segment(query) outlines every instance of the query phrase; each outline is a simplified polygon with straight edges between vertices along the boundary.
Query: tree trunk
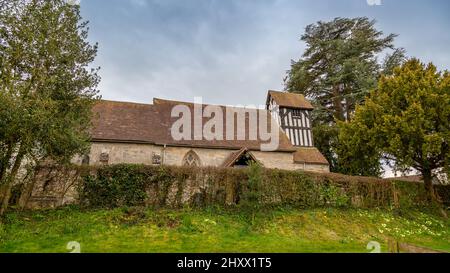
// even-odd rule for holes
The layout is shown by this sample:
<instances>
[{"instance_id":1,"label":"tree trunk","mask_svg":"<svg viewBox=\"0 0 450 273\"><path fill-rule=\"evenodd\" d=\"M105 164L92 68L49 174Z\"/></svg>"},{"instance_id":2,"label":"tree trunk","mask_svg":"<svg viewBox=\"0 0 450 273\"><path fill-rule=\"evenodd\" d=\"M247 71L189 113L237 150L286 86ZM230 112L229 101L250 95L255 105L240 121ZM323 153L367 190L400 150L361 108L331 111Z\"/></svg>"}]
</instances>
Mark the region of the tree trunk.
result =
<instances>
[{"instance_id":1,"label":"tree trunk","mask_svg":"<svg viewBox=\"0 0 450 273\"><path fill-rule=\"evenodd\" d=\"M6 181L7 179L8 165L11 159L14 145L10 144L8 144L7 152L6 153L2 160L0 167L0 204L2 203L7 191L7 185Z\"/></svg>"},{"instance_id":2,"label":"tree trunk","mask_svg":"<svg viewBox=\"0 0 450 273\"><path fill-rule=\"evenodd\" d=\"M32 194L37 180L38 174L36 169L35 168L33 176L29 182L25 184L22 190L21 194L19 198L18 204L19 208L23 210L27 205L28 203L28 201Z\"/></svg>"},{"instance_id":3,"label":"tree trunk","mask_svg":"<svg viewBox=\"0 0 450 273\"><path fill-rule=\"evenodd\" d=\"M337 85L333 87L333 99L332 97L333 104L335 111L335 118L341 121L345 121L344 111L342 103L342 100L340 92L340 87L341 86Z\"/></svg>"},{"instance_id":4,"label":"tree trunk","mask_svg":"<svg viewBox=\"0 0 450 273\"><path fill-rule=\"evenodd\" d=\"M0 168L0 186L2 186L4 181L5 175L6 177L8 163L10 160L12 155L13 149L13 145L11 144L9 144L5 156L2 158ZM2 196L0 193L0 197Z\"/></svg>"},{"instance_id":5,"label":"tree trunk","mask_svg":"<svg viewBox=\"0 0 450 273\"><path fill-rule=\"evenodd\" d=\"M5 190L0 211L0 216L4 215L5 212L8 207L10 198L11 196L11 191L16 177L19 171L24 155L24 149L22 145L16 157L13 167L9 176L6 176L5 182Z\"/></svg>"},{"instance_id":6,"label":"tree trunk","mask_svg":"<svg viewBox=\"0 0 450 273\"><path fill-rule=\"evenodd\" d=\"M352 110L353 102L350 98L346 98L346 105L345 109L346 113L346 117L345 117L347 122L351 122L352 118L351 116L352 114Z\"/></svg>"},{"instance_id":7,"label":"tree trunk","mask_svg":"<svg viewBox=\"0 0 450 273\"><path fill-rule=\"evenodd\" d=\"M433 202L437 201L436 195L434 190L433 183L432 179L433 179L431 170L423 170L422 173L425 186L425 190L427 195L428 201Z\"/></svg>"},{"instance_id":8,"label":"tree trunk","mask_svg":"<svg viewBox=\"0 0 450 273\"><path fill-rule=\"evenodd\" d=\"M2 203L7 189L7 187L6 183L3 183L3 181L0 185L0 204Z\"/></svg>"},{"instance_id":9,"label":"tree trunk","mask_svg":"<svg viewBox=\"0 0 450 273\"><path fill-rule=\"evenodd\" d=\"M434 188L433 184L433 180L432 171L430 170L425 170L423 171L422 172L423 178L428 201L432 205L437 205L439 211L444 218L448 218L448 216L442 205L441 201L437 198L437 194Z\"/></svg>"}]
</instances>

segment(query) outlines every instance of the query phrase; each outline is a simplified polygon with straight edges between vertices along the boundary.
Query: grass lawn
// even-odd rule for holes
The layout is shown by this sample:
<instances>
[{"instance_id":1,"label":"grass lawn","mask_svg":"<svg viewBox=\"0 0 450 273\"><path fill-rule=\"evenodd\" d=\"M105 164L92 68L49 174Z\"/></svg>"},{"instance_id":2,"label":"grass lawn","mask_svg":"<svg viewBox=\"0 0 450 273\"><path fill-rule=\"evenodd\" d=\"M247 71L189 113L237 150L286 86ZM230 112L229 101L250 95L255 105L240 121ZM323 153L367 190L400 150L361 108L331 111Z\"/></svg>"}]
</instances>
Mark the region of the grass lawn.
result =
<instances>
[{"instance_id":1,"label":"grass lawn","mask_svg":"<svg viewBox=\"0 0 450 273\"><path fill-rule=\"evenodd\" d=\"M69 207L57 210L26 212L12 212L7 214L0 227L0 252L39 253L59 253L69 252L66 248L68 242L75 241L81 243L81 252L145 253L190 252L295 252L370 252L365 248L370 241L376 241L381 244L383 252L387 251L387 238L392 237L401 241L435 249L450 252L450 221L428 213L417 211L411 211L399 214L384 210L294 209L277 209L257 215L252 225L245 215L234 210L213 209L197 210L178 210L128 209L86 211Z\"/></svg>"}]
</instances>

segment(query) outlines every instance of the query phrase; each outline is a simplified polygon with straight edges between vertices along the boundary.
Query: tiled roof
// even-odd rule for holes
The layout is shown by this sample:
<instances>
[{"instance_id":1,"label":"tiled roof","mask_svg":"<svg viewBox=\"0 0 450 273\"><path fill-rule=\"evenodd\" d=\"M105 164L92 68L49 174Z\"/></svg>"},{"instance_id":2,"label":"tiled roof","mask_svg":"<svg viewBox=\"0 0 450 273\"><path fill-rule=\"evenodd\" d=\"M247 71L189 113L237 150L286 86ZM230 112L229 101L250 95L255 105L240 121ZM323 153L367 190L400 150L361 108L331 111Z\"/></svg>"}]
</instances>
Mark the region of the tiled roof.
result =
<instances>
[{"instance_id":1,"label":"tiled roof","mask_svg":"<svg viewBox=\"0 0 450 273\"><path fill-rule=\"evenodd\" d=\"M327 160L317 148L313 147L306 147L302 148L298 148L296 152L294 154L294 162L300 164L306 163L313 164L318 164L329 165L329 163Z\"/></svg>"},{"instance_id":2,"label":"tiled roof","mask_svg":"<svg viewBox=\"0 0 450 273\"><path fill-rule=\"evenodd\" d=\"M244 147L250 150L260 150L261 144L266 143L261 140L250 140L248 132L248 116L247 114L246 140L220 140L209 141L205 139L199 140L187 140L175 141L171 135L171 130L172 124L179 118L172 118L171 115L172 108L176 105L182 104L188 106L193 114L194 103L179 102L155 99L154 104L141 104L124 102L100 101L95 105L93 110L95 115L93 123L92 137L93 141L99 141L122 142L163 144L175 146L234 149L238 150ZM277 151L293 152L295 149L290 142L286 135L279 128L279 135L280 143ZM264 110L259 110L259 114L267 114L270 118L270 114ZM203 125L210 119L204 117ZM235 122L235 130L237 126L237 122ZM224 139L226 131L224 127ZM271 117L268 121L272 122Z\"/></svg>"},{"instance_id":3,"label":"tiled roof","mask_svg":"<svg viewBox=\"0 0 450 273\"><path fill-rule=\"evenodd\" d=\"M254 155L246 148L243 148L231 154L230 155L224 162L222 165L222 167L228 168L229 167L233 167L233 166L244 154L248 153L252 159L256 162L258 162L258 161ZM260 161L259 163L261 164Z\"/></svg>"},{"instance_id":4,"label":"tiled roof","mask_svg":"<svg viewBox=\"0 0 450 273\"><path fill-rule=\"evenodd\" d=\"M152 105L123 102L106 101L102 100L97 103L93 109L94 114L93 127L91 135L94 140L124 141L129 142L152 142L158 138L158 130L151 130L160 123L160 120Z\"/></svg>"},{"instance_id":5,"label":"tiled roof","mask_svg":"<svg viewBox=\"0 0 450 273\"><path fill-rule=\"evenodd\" d=\"M313 110L314 108L312 105L303 95L299 94L284 92L270 90L268 94L268 102L272 97L278 106L292 108L300 109Z\"/></svg>"}]
</instances>

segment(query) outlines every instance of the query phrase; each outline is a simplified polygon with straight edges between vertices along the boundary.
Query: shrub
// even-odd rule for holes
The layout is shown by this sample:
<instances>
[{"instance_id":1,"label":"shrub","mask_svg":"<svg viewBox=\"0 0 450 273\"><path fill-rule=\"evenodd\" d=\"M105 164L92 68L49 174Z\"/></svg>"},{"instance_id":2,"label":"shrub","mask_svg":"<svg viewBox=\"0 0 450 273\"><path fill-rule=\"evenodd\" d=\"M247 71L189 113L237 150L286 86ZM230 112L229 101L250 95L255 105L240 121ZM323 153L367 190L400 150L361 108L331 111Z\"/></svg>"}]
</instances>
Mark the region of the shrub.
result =
<instances>
[{"instance_id":1,"label":"shrub","mask_svg":"<svg viewBox=\"0 0 450 273\"><path fill-rule=\"evenodd\" d=\"M140 170L143 166L135 165L115 165L117 166L106 168L99 168L96 175L88 175L84 177L84 182L81 188L81 192L80 196L83 203L92 207L107 207L136 206L144 204L147 196L145 190L145 175Z\"/></svg>"},{"instance_id":2,"label":"shrub","mask_svg":"<svg viewBox=\"0 0 450 273\"><path fill-rule=\"evenodd\" d=\"M385 180L363 177L354 177L335 174L325 174L296 171L270 170L257 165L253 165L246 169L195 168L168 167L133 165L112 165L92 168L81 177L79 195L81 204L91 207L151 206L164 207L200 206L204 207L219 206L237 206L242 210L246 210L252 214L264 206L285 206L309 208L320 207L351 207L368 208L381 207L409 208L427 205L423 185L409 182ZM449 186L442 186L437 189L441 196L448 203Z\"/></svg>"},{"instance_id":3,"label":"shrub","mask_svg":"<svg viewBox=\"0 0 450 273\"><path fill-rule=\"evenodd\" d=\"M261 196L262 168L260 164L256 163L252 163L247 170L248 176L247 183L242 187L242 191L240 201L240 208L242 208L244 212L247 212L250 216L251 223L255 222L254 221L256 212L259 210L262 204Z\"/></svg>"}]
</instances>

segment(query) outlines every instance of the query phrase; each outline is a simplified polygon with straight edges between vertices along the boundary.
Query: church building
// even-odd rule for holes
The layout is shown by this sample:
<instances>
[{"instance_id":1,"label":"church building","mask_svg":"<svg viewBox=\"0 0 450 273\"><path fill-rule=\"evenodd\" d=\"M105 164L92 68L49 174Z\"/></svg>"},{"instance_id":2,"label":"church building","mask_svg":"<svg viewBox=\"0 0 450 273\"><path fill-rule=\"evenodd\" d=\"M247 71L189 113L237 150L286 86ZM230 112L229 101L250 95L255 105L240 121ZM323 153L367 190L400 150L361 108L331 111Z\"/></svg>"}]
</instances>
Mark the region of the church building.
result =
<instances>
[{"instance_id":1,"label":"church building","mask_svg":"<svg viewBox=\"0 0 450 273\"><path fill-rule=\"evenodd\" d=\"M257 110L258 116L267 115L268 128L276 128L278 146L274 149L269 151L261 148L267 139L263 138L260 133L251 133L252 114L246 114L240 124L237 116L233 115L231 123L225 119L229 115L215 116L225 124L223 130L224 137L213 139L195 136L189 139L177 139L173 137L173 126L180 117L174 117L174 108L181 105L183 109L189 109L193 113L190 117L195 125L195 115L196 107L205 110L208 105L197 105L193 103L154 99L153 104L142 104L101 100L93 107L94 114L93 127L91 135L92 143L90 153L82 158L77 159L77 163L89 165L101 165L127 163L153 165L190 166L234 168L244 167L253 162L257 162L266 168L289 170L303 170L317 172L329 172L329 164L325 158L314 145L311 118L313 107L303 95L269 90L266 103L266 109ZM225 136L232 128L234 136L238 136L237 129L244 130L242 136L231 139ZM200 121L204 124L211 120L212 116L208 117L202 116ZM216 109L223 109L225 113L228 107L216 106Z\"/></svg>"}]
</instances>

